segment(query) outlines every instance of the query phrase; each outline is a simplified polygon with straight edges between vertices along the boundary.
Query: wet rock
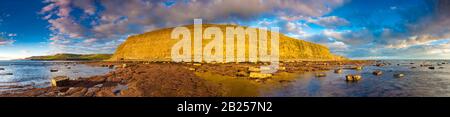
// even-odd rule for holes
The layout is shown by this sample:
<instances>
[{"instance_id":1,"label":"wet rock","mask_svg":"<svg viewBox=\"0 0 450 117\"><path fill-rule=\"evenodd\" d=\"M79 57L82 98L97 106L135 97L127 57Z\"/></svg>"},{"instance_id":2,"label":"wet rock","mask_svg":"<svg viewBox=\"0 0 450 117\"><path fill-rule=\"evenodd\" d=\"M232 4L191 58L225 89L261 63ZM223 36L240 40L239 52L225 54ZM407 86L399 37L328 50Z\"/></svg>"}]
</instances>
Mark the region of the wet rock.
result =
<instances>
[{"instance_id":1,"label":"wet rock","mask_svg":"<svg viewBox=\"0 0 450 117\"><path fill-rule=\"evenodd\" d=\"M64 92L61 92L57 93L57 96L65 96L67 94Z\"/></svg>"},{"instance_id":2,"label":"wet rock","mask_svg":"<svg viewBox=\"0 0 450 117\"><path fill-rule=\"evenodd\" d=\"M192 64L195 66L201 66L203 64L197 63Z\"/></svg>"},{"instance_id":3,"label":"wet rock","mask_svg":"<svg viewBox=\"0 0 450 117\"><path fill-rule=\"evenodd\" d=\"M96 95L94 94L101 89L97 87L94 87L92 88L87 89L87 91L84 96L92 97Z\"/></svg>"},{"instance_id":4,"label":"wet rock","mask_svg":"<svg viewBox=\"0 0 450 117\"><path fill-rule=\"evenodd\" d=\"M251 72L249 76L251 78L262 78L260 79L268 78L272 77L272 74L261 73L255 72Z\"/></svg>"},{"instance_id":5,"label":"wet rock","mask_svg":"<svg viewBox=\"0 0 450 117\"><path fill-rule=\"evenodd\" d=\"M350 75L352 74L348 75L345 76L347 82L348 81L359 81L361 79L361 75Z\"/></svg>"},{"instance_id":6,"label":"wet rock","mask_svg":"<svg viewBox=\"0 0 450 117\"><path fill-rule=\"evenodd\" d=\"M399 78L404 77L404 74L400 73L396 73L398 74L394 74L394 77Z\"/></svg>"},{"instance_id":7,"label":"wet rock","mask_svg":"<svg viewBox=\"0 0 450 117\"><path fill-rule=\"evenodd\" d=\"M188 68L188 70L193 71L197 70L194 68Z\"/></svg>"},{"instance_id":8,"label":"wet rock","mask_svg":"<svg viewBox=\"0 0 450 117\"><path fill-rule=\"evenodd\" d=\"M428 69L435 69L435 67L431 66L433 67L428 67Z\"/></svg>"},{"instance_id":9,"label":"wet rock","mask_svg":"<svg viewBox=\"0 0 450 117\"><path fill-rule=\"evenodd\" d=\"M113 65L109 65L108 68L110 69L114 69L116 67Z\"/></svg>"},{"instance_id":10,"label":"wet rock","mask_svg":"<svg viewBox=\"0 0 450 117\"><path fill-rule=\"evenodd\" d=\"M382 71L378 70L375 71L371 74L378 75L382 75Z\"/></svg>"},{"instance_id":11,"label":"wet rock","mask_svg":"<svg viewBox=\"0 0 450 117\"><path fill-rule=\"evenodd\" d=\"M115 95L113 96L120 96L122 91L125 90L129 89L128 88L128 86L127 85L123 85L119 84L110 92L113 92L111 93Z\"/></svg>"},{"instance_id":12,"label":"wet rock","mask_svg":"<svg viewBox=\"0 0 450 117\"><path fill-rule=\"evenodd\" d=\"M88 90L85 88L81 88L80 90L71 94L70 97L81 97L85 95Z\"/></svg>"},{"instance_id":13,"label":"wet rock","mask_svg":"<svg viewBox=\"0 0 450 117\"><path fill-rule=\"evenodd\" d=\"M381 67L386 65L382 63L377 63L375 66Z\"/></svg>"},{"instance_id":14,"label":"wet rock","mask_svg":"<svg viewBox=\"0 0 450 117\"><path fill-rule=\"evenodd\" d=\"M38 90L31 92L31 95L36 96L42 95L46 93L46 91L44 90Z\"/></svg>"},{"instance_id":15,"label":"wet rock","mask_svg":"<svg viewBox=\"0 0 450 117\"><path fill-rule=\"evenodd\" d=\"M67 94L71 94L76 92L82 89L81 87L71 87L64 93Z\"/></svg>"},{"instance_id":16,"label":"wet rock","mask_svg":"<svg viewBox=\"0 0 450 117\"><path fill-rule=\"evenodd\" d=\"M261 79L260 79L253 80L257 83L261 83L263 81Z\"/></svg>"},{"instance_id":17,"label":"wet rock","mask_svg":"<svg viewBox=\"0 0 450 117\"><path fill-rule=\"evenodd\" d=\"M108 79L106 77L100 76L95 76L93 77L89 80L95 83L93 84L88 84L92 86L93 85L97 85L97 83L102 83L106 81Z\"/></svg>"},{"instance_id":18,"label":"wet rock","mask_svg":"<svg viewBox=\"0 0 450 117\"><path fill-rule=\"evenodd\" d=\"M248 71L253 72L260 72L261 71L259 67L250 67L249 66Z\"/></svg>"},{"instance_id":19,"label":"wet rock","mask_svg":"<svg viewBox=\"0 0 450 117\"><path fill-rule=\"evenodd\" d=\"M50 72L58 72L58 70L56 69L51 69Z\"/></svg>"},{"instance_id":20,"label":"wet rock","mask_svg":"<svg viewBox=\"0 0 450 117\"><path fill-rule=\"evenodd\" d=\"M0 73L0 75L13 75L13 73Z\"/></svg>"},{"instance_id":21,"label":"wet rock","mask_svg":"<svg viewBox=\"0 0 450 117\"><path fill-rule=\"evenodd\" d=\"M56 90L59 92L65 92L70 88L68 87L58 87Z\"/></svg>"},{"instance_id":22,"label":"wet rock","mask_svg":"<svg viewBox=\"0 0 450 117\"><path fill-rule=\"evenodd\" d=\"M341 69L338 69L334 70L334 73L342 73L344 71Z\"/></svg>"},{"instance_id":23,"label":"wet rock","mask_svg":"<svg viewBox=\"0 0 450 117\"><path fill-rule=\"evenodd\" d=\"M237 77L248 77L249 75L247 71L242 70L238 70L238 72L236 74Z\"/></svg>"},{"instance_id":24,"label":"wet rock","mask_svg":"<svg viewBox=\"0 0 450 117\"><path fill-rule=\"evenodd\" d=\"M349 68L349 69L358 70L362 70L362 66L357 66L353 67Z\"/></svg>"},{"instance_id":25,"label":"wet rock","mask_svg":"<svg viewBox=\"0 0 450 117\"><path fill-rule=\"evenodd\" d=\"M66 76L58 76L56 77L51 79L51 86L58 87L64 86L68 84L69 80L70 79Z\"/></svg>"},{"instance_id":26,"label":"wet rock","mask_svg":"<svg viewBox=\"0 0 450 117\"><path fill-rule=\"evenodd\" d=\"M53 97L57 96L57 94L58 92L51 91L49 92L48 92L44 94L40 95L40 97L49 97L53 96Z\"/></svg>"},{"instance_id":27,"label":"wet rock","mask_svg":"<svg viewBox=\"0 0 450 117\"><path fill-rule=\"evenodd\" d=\"M103 84L98 84L93 87L97 88L102 88L103 86Z\"/></svg>"},{"instance_id":28,"label":"wet rock","mask_svg":"<svg viewBox=\"0 0 450 117\"><path fill-rule=\"evenodd\" d=\"M326 77L326 74L324 73L318 73L314 76L319 77Z\"/></svg>"}]
</instances>

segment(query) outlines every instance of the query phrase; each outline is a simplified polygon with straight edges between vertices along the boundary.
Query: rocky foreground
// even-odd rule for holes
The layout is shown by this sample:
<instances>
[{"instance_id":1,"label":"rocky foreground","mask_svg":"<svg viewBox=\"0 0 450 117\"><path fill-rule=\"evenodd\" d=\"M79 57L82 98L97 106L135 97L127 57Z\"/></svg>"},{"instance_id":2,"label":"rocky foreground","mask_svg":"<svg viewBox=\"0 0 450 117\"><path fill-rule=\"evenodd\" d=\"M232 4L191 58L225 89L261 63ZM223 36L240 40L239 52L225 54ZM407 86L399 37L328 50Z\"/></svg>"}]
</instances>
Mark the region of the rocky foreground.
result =
<instances>
[{"instance_id":1,"label":"rocky foreground","mask_svg":"<svg viewBox=\"0 0 450 117\"><path fill-rule=\"evenodd\" d=\"M107 74L100 76L95 76L88 78L83 78L76 80L71 80L64 84L64 86L31 89L24 92L18 92L3 94L1 96L64 97L114 97L118 96L133 97L194 97L239 96L259 96L258 91L260 89L279 87L296 79L291 75L306 72L329 70L340 68L346 68L367 65L370 61L319 61L316 62L297 62L281 63L281 69L277 73L271 74L258 74L258 68L261 64L244 63L236 64L232 63L228 64L210 64L188 63L174 63L166 62L162 63L140 62L129 62L125 63L109 62L90 62L84 63L89 65L115 68L115 70Z\"/></svg>"}]
</instances>

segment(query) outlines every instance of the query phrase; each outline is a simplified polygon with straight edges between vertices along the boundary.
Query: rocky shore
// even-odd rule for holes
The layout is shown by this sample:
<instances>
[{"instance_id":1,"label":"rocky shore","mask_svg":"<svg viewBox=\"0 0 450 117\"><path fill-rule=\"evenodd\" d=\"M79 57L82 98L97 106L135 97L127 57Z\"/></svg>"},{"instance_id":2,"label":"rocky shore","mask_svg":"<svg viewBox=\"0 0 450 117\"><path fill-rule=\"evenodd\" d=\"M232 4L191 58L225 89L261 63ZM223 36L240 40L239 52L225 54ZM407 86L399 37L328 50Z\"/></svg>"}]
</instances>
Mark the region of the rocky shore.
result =
<instances>
[{"instance_id":1,"label":"rocky shore","mask_svg":"<svg viewBox=\"0 0 450 117\"><path fill-rule=\"evenodd\" d=\"M300 74L306 72L329 70L340 68L349 68L362 66L370 64L373 61L304 61L300 62L287 62L280 64L280 70L273 74L258 74L258 67L265 63L241 63L237 64L233 63L221 64L182 63L160 62L81 62L81 64L104 67L109 67L116 70L104 75L67 81L63 86L43 88L35 88L22 92L7 93L0 96L15 96L48 97L128 97L200 97L223 96L259 96L258 90L263 89L270 89L278 87L295 80L295 74Z\"/></svg>"}]
</instances>

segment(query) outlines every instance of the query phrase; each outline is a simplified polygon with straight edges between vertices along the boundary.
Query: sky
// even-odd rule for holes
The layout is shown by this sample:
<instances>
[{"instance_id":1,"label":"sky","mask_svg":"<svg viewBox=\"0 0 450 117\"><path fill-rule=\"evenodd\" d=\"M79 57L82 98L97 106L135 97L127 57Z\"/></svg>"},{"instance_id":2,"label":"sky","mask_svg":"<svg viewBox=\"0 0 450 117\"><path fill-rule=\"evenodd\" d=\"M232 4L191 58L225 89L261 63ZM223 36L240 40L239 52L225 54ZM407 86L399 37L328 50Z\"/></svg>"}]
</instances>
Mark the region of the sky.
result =
<instances>
[{"instance_id":1,"label":"sky","mask_svg":"<svg viewBox=\"0 0 450 117\"><path fill-rule=\"evenodd\" d=\"M333 53L355 59L450 59L450 1L446 0L243 0L110 0L30 0L24 1L0 0L0 60L21 58L39 55L48 55L58 53L77 53L81 54L104 53L113 53L117 46L126 40L128 36L142 33L166 27L172 27L194 23L192 19L201 18L204 23L233 24L255 27L281 27L280 31L288 36L324 45L330 48Z\"/></svg>"}]
</instances>

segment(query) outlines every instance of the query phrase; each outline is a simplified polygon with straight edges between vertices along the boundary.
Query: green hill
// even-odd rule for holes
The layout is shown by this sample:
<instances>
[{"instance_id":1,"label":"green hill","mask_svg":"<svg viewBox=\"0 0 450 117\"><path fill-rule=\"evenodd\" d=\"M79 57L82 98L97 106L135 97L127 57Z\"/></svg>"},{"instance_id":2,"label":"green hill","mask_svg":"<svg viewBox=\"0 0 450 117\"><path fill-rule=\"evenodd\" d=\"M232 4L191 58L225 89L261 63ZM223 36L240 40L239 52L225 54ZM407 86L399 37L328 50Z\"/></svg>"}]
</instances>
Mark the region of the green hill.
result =
<instances>
[{"instance_id":1,"label":"green hill","mask_svg":"<svg viewBox=\"0 0 450 117\"><path fill-rule=\"evenodd\" d=\"M110 54L74 54L60 53L62 54L58 54L46 56L35 56L27 58L25 59L34 60L106 60L110 58L111 58L112 55Z\"/></svg>"}]
</instances>

